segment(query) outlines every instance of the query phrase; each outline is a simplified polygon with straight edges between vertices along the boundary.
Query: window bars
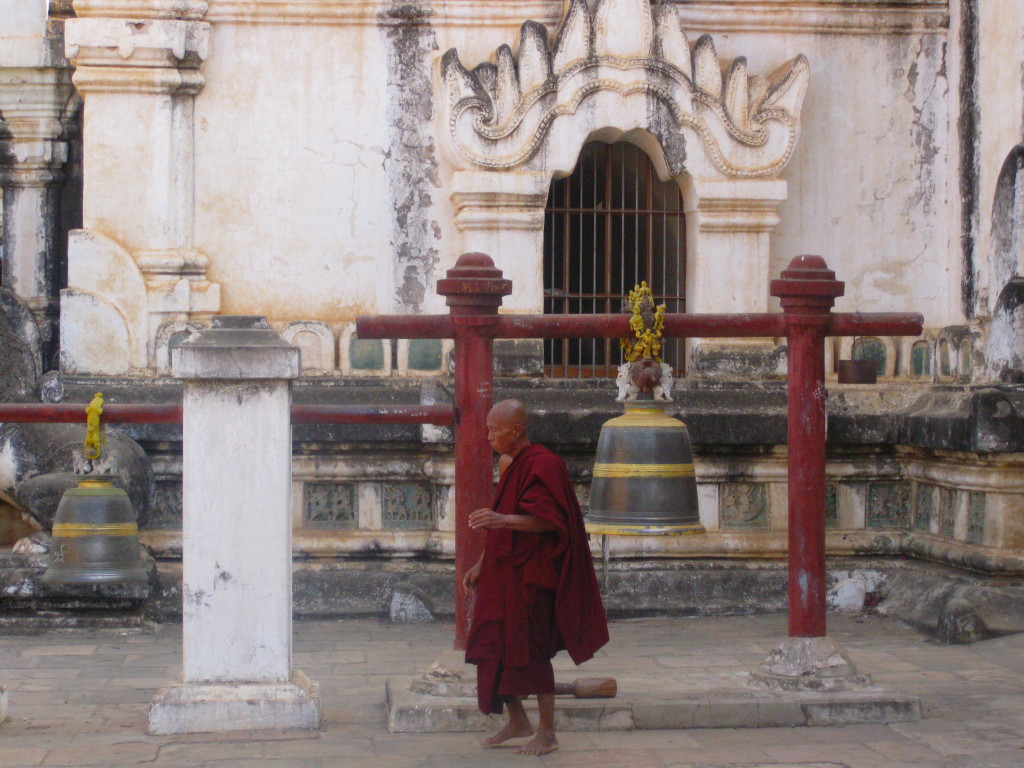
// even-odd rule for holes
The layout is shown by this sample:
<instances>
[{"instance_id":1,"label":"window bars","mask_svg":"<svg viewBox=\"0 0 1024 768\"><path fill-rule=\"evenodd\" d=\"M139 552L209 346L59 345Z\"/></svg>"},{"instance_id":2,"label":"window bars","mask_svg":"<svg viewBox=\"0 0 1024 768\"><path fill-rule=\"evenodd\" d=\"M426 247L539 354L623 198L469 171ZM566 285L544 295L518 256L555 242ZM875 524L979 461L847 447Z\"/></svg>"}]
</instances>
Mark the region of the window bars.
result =
<instances>
[{"instance_id":1,"label":"window bars","mask_svg":"<svg viewBox=\"0 0 1024 768\"><path fill-rule=\"evenodd\" d=\"M616 313L622 309L625 297L634 286L646 280L658 304L664 303L668 313L685 313L685 223L682 198L677 182L658 180L652 164L642 149L628 143L592 142L583 147L574 173L552 183L545 215L544 252L544 310L546 314ZM550 377L569 378L614 377L623 359L616 339L545 339L545 372ZM662 354L680 376L684 362L684 339L666 339Z\"/></svg>"}]
</instances>

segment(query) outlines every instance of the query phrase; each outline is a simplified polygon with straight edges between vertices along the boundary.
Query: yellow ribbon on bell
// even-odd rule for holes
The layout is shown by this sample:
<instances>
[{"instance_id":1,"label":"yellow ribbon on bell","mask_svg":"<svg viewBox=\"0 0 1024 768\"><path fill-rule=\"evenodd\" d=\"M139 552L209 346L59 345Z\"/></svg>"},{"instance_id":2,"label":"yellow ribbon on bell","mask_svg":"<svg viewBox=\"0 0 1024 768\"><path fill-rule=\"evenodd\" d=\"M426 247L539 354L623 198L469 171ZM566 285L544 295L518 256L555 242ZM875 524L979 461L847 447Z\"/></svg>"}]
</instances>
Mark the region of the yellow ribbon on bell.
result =
<instances>
[{"instance_id":1,"label":"yellow ribbon on bell","mask_svg":"<svg viewBox=\"0 0 1024 768\"><path fill-rule=\"evenodd\" d=\"M86 408L86 417L87 432L84 444L84 457L91 461L97 460L101 457L105 443L105 433L104 426L101 421L104 399L102 393L96 393L90 403Z\"/></svg>"}]
</instances>

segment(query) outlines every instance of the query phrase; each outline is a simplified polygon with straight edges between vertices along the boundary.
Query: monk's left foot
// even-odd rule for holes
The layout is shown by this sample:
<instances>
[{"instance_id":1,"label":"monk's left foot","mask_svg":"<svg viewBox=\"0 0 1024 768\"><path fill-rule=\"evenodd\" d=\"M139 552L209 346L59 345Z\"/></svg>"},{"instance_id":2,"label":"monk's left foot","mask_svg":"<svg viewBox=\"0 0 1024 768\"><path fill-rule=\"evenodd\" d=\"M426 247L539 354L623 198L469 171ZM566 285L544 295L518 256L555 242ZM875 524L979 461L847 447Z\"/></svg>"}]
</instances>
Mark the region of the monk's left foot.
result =
<instances>
[{"instance_id":1,"label":"monk's left foot","mask_svg":"<svg viewBox=\"0 0 1024 768\"><path fill-rule=\"evenodd\" d=\"M543 755L560 749L554 731L548 730L538 730L535 737L530 741L520 747L516 751L517 754L531 755Z\"/></svg>"}]
</instances>

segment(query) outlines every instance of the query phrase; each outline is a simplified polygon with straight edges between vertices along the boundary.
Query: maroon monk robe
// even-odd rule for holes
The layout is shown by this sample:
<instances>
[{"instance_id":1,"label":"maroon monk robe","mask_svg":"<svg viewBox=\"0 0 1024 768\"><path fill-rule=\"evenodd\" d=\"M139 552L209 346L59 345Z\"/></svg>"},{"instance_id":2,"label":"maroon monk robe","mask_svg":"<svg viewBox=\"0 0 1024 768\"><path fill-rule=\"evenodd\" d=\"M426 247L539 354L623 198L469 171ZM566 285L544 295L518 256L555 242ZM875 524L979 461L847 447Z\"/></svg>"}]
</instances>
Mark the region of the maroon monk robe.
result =
<instances>
[{"instance_id":1,"label":"maroon monk robe","mask_svg":"<svg viewBox=\"0 0 1024 768\"><path fill-rule=\"evenodd\" d=\"M566 649L577 665L591 658L608 640L607 624L579 505L564 462L545 447L531 444L518 453L499 481L492 508L505 515L533 515L555 526L550 532L534 533L505 529L488 529L485 552L478 584L473 620L467 642L466 661L478 665L478 696L481 712L501 714L505 697L555 692L551 659L559 650Z\"/></svg>"}]
</instances>

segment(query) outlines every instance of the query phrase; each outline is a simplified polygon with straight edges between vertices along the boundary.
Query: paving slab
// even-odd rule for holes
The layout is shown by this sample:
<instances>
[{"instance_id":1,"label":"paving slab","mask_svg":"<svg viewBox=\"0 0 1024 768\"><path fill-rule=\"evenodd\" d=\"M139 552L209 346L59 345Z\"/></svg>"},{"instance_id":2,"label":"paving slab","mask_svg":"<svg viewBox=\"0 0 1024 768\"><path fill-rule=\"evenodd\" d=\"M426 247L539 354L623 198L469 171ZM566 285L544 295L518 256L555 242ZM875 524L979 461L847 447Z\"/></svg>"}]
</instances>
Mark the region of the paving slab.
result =
<instances>
[{"instance_id":1,"label":"paving slab","mask_svg":"<svg viewBox=\"0 0 1024 768\"><path fill-rule=\"evenodd\" d=\"M733 686L705 687L707 676L691 681L684 675L676 675L678 687L676 695L656 695L628 685L628 680L619 680L619 692L615 699L559 699L556 711L557 730L609 731L709 728L760 728L906 722L921 720L920 698L877 686L842 692L784 692L764 690L737 680ZM411 691L416 676L388 678L386 693L389 731L393 733L460 733L496 730L502 718L480 714L475 698L427 695ZM526 702L527 712L536 717L536 707L532 699Z\"/></svg>"},{"instance_id":2,"label":"paving slab","mask_svg":"<svg viewBox=\"0 0 1024 768\"><path fill-rule=\"evenodd\" d=\"M320 686L324 718L320 730L169 735L146 734L149 705L157 691L181 673L180 626L163 625L148 635L121 636L108 628L71 634L0 635L0 683L9 692L8 720L0 726L0 767L25 768L49 765L151 768L505 768L1013 768L1024 766L1024 635L1003 637L968 646L943 647L888 618L829 616L830 631L882 691L896 691L919 700L921 719L838 726L830 708L816 726L804 726L816 706L775 692L751 693L744 682L786 632L785 616L654 618L612 622L610 644L580 669L561 657L555 661L557 678L616 676L621 692L618 698L596 702L559 698L561 750L538 758L516 755L515 745L483 751L479 732L390 734L386 698L389 678L412 678L452 645L453 628L442 624L394 625L368 619L295 623L296 655L317 670L313 678ZM587 726L587 707L596 707L593 716L602 727L626 727L625 717L632 718L632 730L568 730ZM714 717L722 727L706 728Z\"/></svg>"}]
</instances>

